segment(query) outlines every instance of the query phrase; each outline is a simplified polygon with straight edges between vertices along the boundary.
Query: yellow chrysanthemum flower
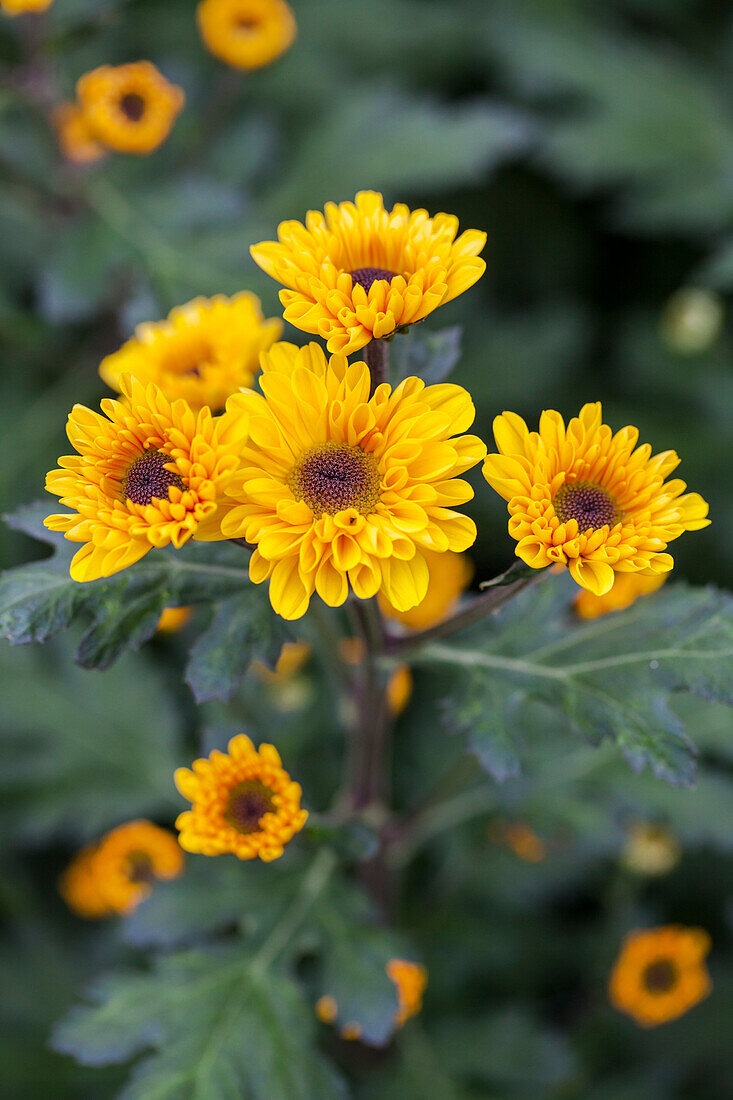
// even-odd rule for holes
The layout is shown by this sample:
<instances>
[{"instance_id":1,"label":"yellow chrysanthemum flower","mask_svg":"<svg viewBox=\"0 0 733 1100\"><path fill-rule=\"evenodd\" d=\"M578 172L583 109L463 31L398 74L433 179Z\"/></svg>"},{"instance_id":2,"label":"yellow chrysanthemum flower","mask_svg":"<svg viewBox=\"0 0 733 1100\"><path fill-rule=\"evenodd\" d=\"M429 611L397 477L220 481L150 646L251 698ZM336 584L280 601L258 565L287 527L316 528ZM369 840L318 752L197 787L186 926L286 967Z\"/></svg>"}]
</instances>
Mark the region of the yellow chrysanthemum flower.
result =
<instances>
[{"instance_id":1,"label":"yellow chrysanthemum flower","mask_svg":"<svg viewBox=\"0 0 733 1100\"><path fill-rule=\"evenodd\" d=\"M365 190L357 194L355 203L328 204L324 213L309 211L304 225L294 220L281 223L278 229L279 242L264 242L250 248L259 267L286 287L280 294L285 320L303 330L326 339L329 351L350 355L374 339L388 337L401 328L421 320L472 286L484 274L485 262L477 257L486 243L486 233L468 229L457 238L458 218L442 213L430 218L425 210L410 211L404 204L396 204L390 212L384 208L382 194Z\"/></svg>"},{"instance_id":2,"label":"yellow chrysanthemum flower","mask_svg":"<svg viewBox=\"0 0 733 1100\"><path fill-rule=\"evenodd\" d=\"M71 102L61 104L54 112L52 121L56 131L60 148L67 159L76 163L92 163L105 155L106 150L94 137L89 127L84 114L78 104Z\"/></svg>"},{"instance_id":3,"label":"yellow chrysanthemum flower","mask_svg":"<svg viewBox=\"0 0 733 1100\"><path fill-rule=\"evenodd\" d=\"M473 498L471 486L457 477L482 459L485 445L475 436L460 435L474 422L474 408L468 392L453 384L426 386L419 378L407 378L395 390L383 383L370 398L370 372L364 363L349 364L344 356L327 357L315 343L301 349L282 342L262 356L261 394L235 394L227 404L227 414L251 417L251 439L243 449L242 464L228 490L232 506L222 520L222 532L227 538L242 537L256 546L250 561L250 578L257 584L269 578L271 606L287 620L302 617L315 590L330 607L343 605L350 585L359 598L369 598L381 590L398 610L407 610L425 598L430 573L422 549L463 551L476 540L476 524L453 508Z\"/></svg>"},{"instance_id":4,"label":"yellow chrysanthemum flower","mask_svg":"<svg viewBox=\"0 0 733 1100\"><path fill-rule=\"evenodd\" d=\"M677 838L661 825L647 822L635 822L629 828L627 837L621 857L622 864L629 870L640 875L654 876L667 874L678 864L683 851Z\"/></svg>"},{"instance_id":5,"label":"yellow chrysanthemum flower","mask_svg":"<svg viewBox=\"0 0 733 1100\"><path fill-rule=\"evenodd\" d=\"M418 1014L422 1007L422 998L427 985L428 975L426 968L419 964L401 959L391 959L386 966L386 973L397 989L398 1007L394 1020L395 1028L401 1028L409 1018ZM329 993L318 998L314 1009L316 1017L323 1023L334 1024L338 1017L338 1005L336 999ZM348 1041L358 1040L362 1034L362 1027L356 1022L347 1022L342 1025L339 1031L341 1038Z\"/></svg>"},{"instance_id":6,"label":"yellow chrysanthemum flower","mask_svg":"<svg viewBox=\"0 0 733 1100\"><path fill-rule=\"evenodd\" d=\"M67 435L79 454L59 458L60 468L47 474L46 489L60 497L62 505L71 509L72 513L52 514L44 522L49 529L63 532L69 541L85 543L71 561L70 573L73 580L88 581L116 573L142 558L150 549L171 544L178 550L191 536L199 540L219 539L217 510L224 488L239 463L237 457L246 429L246 416L213 418L208 407L195 414L183 400L172 403L152 384L146 387L129 377L120 384L127 402L105 399L100 403L105 416L76 404L68 418Z\"/></svg>"},{"instance_id":7,"label":"yellow chrysanthemum flower","mask_svg":"<svg viewBox=\"0 0 733 1100\"><path fill-rule=\"evenodd\" d=\"M398 666L391 674L386 684L385 695L388 713L394 718L398 717L408 705L413 692L414 685L412 673L408 665L403 664Z\"/></svg>"},{"instance_id":8,"label":"yellow chrysanthemum flower","mask_svg":"<svg viewBox=\"0 0 733 1100\"><path fill-rule=\"evenodd\" d=\"M284 847L306 822L308 813L300 808L301 788L283 769L278 751L271 744L261 744L258 752L248 737L240 734L229 741L227 754L214 750L208 758L195 760L191 769L179 768L174 775L179 792L192 803L192 809L181 813L175 822L180 833L179 842L185 850L206 855L217 855L230 852L245 860L258 857L264 861L271 861L282 855Z\"/></svg>"},{"instance_id":9,"label":"yellow chrysanthemum flower","mask_svg":"<svg viewBox=\"0 0 733 1100\"><path fill-rule=\"evenodd\" d=\"M120 152L144 155L156 150L167 137L177 116L183 108L185 97L182 89L168 82L155 65L148 61L141 61L115 66L102 66L82 76L77 83L77 96L91 135L106 146Z\"/></svg>"},{"instance_id":10,"label":"yellow chrysanthemum flower","mask_svg":"<svg viewBox=\"0 0 733 1100\"><path fill-rule=\"evenodd\" d=\"M99 368L100 377L112 388L119 392L122 377L130 373L143 383L155 382L169 399L183 398L196 410L208 405L214 412L222 410L228 397L242 388L251 388L258 368L260 353L270 347L282 333L282 323L277 319L264 319L258 297L246 291L231 298L219 295L209 299L201 297L172 310L166 321L139 323L133 336L121 349L105 358Z\"/></svg>"},{"instance_id":11,"label":"yellow chrysanthemum flower","mask_svg":"<svg viewBox=\"0 0 733 1100\"><path fill-rule=\"evenodd\" d=\"M5 15L14 16L29 13L41 12L49 8L53 0L0 0L0 7Z\"/></svg>"},{"instance_id":12,"label":"yellow chrysanthemum flower","mask_svg":"<svg viewBox=\"0 0 733 1100\"><path fill-rule=\"evenodd\" d=\"M158 633L176 633L183 629L190 619L192 614L192 607L183 606L167 608L161 613L156 629Z\"/></svg>"},{"instance_id":13,"label":"yellow chrysanthemum flower","mask_svg":"<svg viewBox=\"0 0 733 1100\"><path fill-rule=\"evenodd\" d=\"M451 612L461 595L470 584L473 574L473 567L467 555L447 551L443 553L432 551L425 551L425 557L429 568L430 580L426 596L417 606L402 613L392 606L386 598L380 597L380 608L385 615L400 622L411 631L419 631L427 629L440 622Z\"/></svg>"},{"instance_id":14,"label":"yellow chrysanthemum flower","mask_svg":"<svg viewBox=\"0 0 733 1100\"><path fill-rule=\"evenodd\" d=\"M631 606L640 597L651 594L663 585L669 574L660 574L651 576L635 573L618 573L610 590L601 596L587 590L582 590L576 594L573 603L576 614L582 619L592 619L616 611L623 610Z\"/></svg>"},{"instance_id":15,"label":"yellow chrysanthemum flower","mask_svg":"<svg viewBox=\"0 0 733 1100\"><path fill-rule=\"evenodd\" d=\"M494 420L494 433L499 454L489 454L483 466L485 479L509 504L509 533L517 542L516 555L534 569L556 564L567 565L576 583L598 596L610 591L617 573L637 573L652 577L672 570L673 557L665 551L668 543L687 530L696 530L708 525L708 505L698 493L683 494L686 486L680 479L664 482L680 461L674 450L654 456L648 443L636 448L638 429L628 426L614 434L603 422L600 402L586 404L567 426L558 412L543 411L538 432L530 432L519 415L507 412Z\"/></svg>"},{"instance_id":16,"label":"yellow chrysanthemum flower","mask_svg":"<svg viewBox=\"0 0 733 1100\"><path fill-rule=\"evenodd\" d=\"M82 916L89 918L100 917L114 913L129 914L150 892L154 880L174 878L181 874L184 864L184 856L174 834L145 820L136 820L120 826L104 836L99 843L83 850L64 873L60 882L61 893L69 906Z\"/></svg>"},{"instance_id":17,"label":"yellow chrysanthemum flower","mask_svg":"<svg viewBox=\"0 0 733 1100\"><path fill-rule=\"evenodd\" d=\"M613 1006L633 1017L642 1027L652 1027L678 1018L710 994L712 984L704 960L711 947L710 935L702 929L679 926L665 926L659 928L632 932L626 937L610 978L609 995Z\"/></svg>"},{"instance_id":18,"label":"yellow chrysanthemum flower","mask_svg":"<svg viewBox=\"0 0 733 1100\"><path fill-rule=\"evenodd\" d=\"M285 0L202 0L197 9L197 21L202 40L211 53L232 67L244 70L253 70L268 65L282 55L293 44L297 31L294 14Z\"/></svg>"},{"instance_id":19,"label":"yellow chrysanthemum flower","mask_svg":"<svg viewBox=\"0 0 733 1100\"><path fill-rule=\"evenodd\" d=\"M253 662L252 671L264 682L274 685L283 683L295 676L307 663L311 655L311 646L306 642L302 641L284 642L274 669L270 669L260 661Z\"/></svg>"},{"instance_id":20,"label":"yellow chrysanthemum flower","mask_svg":"<svg viewBox=\"0 0 733 1100\"><path fill-rule=\"evenodd\" d=\"M516 857L526 862L535 863L543 861L547 854L547 847L545 843L526 822L516 821L498 821L491 824L489 835L497 842L509 848Z\"/></svg>"}]
</instances>

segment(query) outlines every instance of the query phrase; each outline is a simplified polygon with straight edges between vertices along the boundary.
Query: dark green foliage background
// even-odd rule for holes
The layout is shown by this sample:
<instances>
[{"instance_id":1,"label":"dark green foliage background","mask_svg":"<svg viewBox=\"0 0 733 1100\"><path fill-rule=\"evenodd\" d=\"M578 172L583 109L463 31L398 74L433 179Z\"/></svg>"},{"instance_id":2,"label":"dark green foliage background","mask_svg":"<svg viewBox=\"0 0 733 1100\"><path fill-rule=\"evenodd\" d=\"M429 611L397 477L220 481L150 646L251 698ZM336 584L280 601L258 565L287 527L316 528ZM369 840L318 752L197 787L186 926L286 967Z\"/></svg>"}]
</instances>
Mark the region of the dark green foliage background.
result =
<instances>
[{"instance_id":1,"label":"dark green foliage background","mask_svg":"<svg viewBox=\"0 0 733 1100\"><path fill-rule=\"evenodd\" d=\"M3 1089L8 1098L117 1096L127 1070L83 1067L46 1047L50 1029L104 972L127 971L111 981L110 1027L126 1057L173 1033L162 1060L139 1072L126 1096L324 1098L348 1093L362 1100L529 1100L719 1100L731 1081L733 860L731 713L721 704L686 695L663 700L665 740L657 739L658 700L652 696L621 748L661 774L689 767L688 736L700 751L696 786L672 789L648 770L632 775L615 746L582 745L553 698L539 690L504 729L475 715L504 712L513 681L483 682L479 702L449 664L416 668L416 695L396 730L395 804L413 810L459 757L470 726L473 750L499 782L483 777L470 756L462 779L475 819L401 848L394 932L375 926L349 873L338 873L297 947L302 1003L282 969L266 980L229 955L238 923L257 946L330 835L301 838L273 868L192 857L187 878L161 890L129 920L89 927L68 914L56 893L56 877L79 844L138 814L169 824L182 804L172 786L172 770L240 730L276 742L312 810L325 810L338 783L344 726L318 649L294 700L265 692L246 667L251 654L277 645L253 610L251 630L235 626L253 591L232 588L223 549L218 629L183 679L188 647L209 621L202 608L184 636L147 642L102 673L74 665L109 663L126 636L124 610L134 604L134 643L149 636L162 600L197 597L196 555L185 579L165 559L88 598L84 632L76 624L43 647L0 648L2 707L0 965L8 990L0 1007ZM301 32L292 50L274 66L252 75L231 73L202 50L190 0L55 0L39 35L0 15L0 252L0 330L3 346L3 398L0 413L0 492L5 512L40 496L44 473L67 448L62 424L73 401L95 404L104 391L95 368L135 327L198 294L255 290L268 316L280 313L276 286L250 260L249 243L273 237L277 222L372 186L389 200L458 213L463 226L487 229L487 274L475 288L428 320L425 330L463 325L463 354L453 377L471 390L478 408L476 431L489 440L491 417L509 407L534 422L545 406L573 415L583 401L601 398L611 425L635 424L656 450L677 449L683 478L711 502L712 527L674 544L680 580L733 586L733 377L730 321L704 351L675 353L659 334L669 295L689 285L716 291L728 313L733 279L733 6L710 0L293 0ZM26 89L46 102L72 95L76 78L90 67L148 57L187 91L187 105L167 144L149 158L114 156L86 172L61 163L52 132ZM606 1005L605 981L622 936L633 926L670 922L700 924L712 933L714 994L688 1017L650 1033L641 1031ZM368 976L397 945L424 959L431 975L425 1010L386 1051L345 1047L313 1023L309 1004L327 987L370 1001L375 1036L392 1011L389 986ZM194 994L202 973L220 973L223 990L242 964L244 1000L227 1024L235 1054L220 1079L172 1084L165 1057L181 1066L212 1055L179 1022L217 1018L217 1004ZM618 866L625 825L634 816L666 821L685 845L681 864L667 879L639 882ZM494 576L512 559L503 503L477 477L477 580ZM527 820L549 843L545 862L525 865L488 838L495 817ZM729 672L683 658L663 666L664 689L684 685L721 700ZM34 511L1 532L4 567L40 557ZM672 593L645 636L679 642L683 617L721 598L699 592L694 606ZM273 1050L299 1072L273 1082L255 1059L267 1015ZM87 1049L87 1061L100 1062L98 1024L57 1032L57 1049ZM538 629L518 618L499 652L530 662ZM634 671L609 681L621 709L636 684ZM588 699L568 681L563 706L576 717ZM619 618L619 652L636 640L635 620ZM369 845L360 834L336 839L351 859ZM229 702L213 699L212 677L226 676ZM221 635L235 654L224 671L216 661ZM69 610L65 589L53 610L62 629ZM186 951L158 961L149 976L150 951ZM704 645L723 644L722 616ZM180 1005L170 991L189 984L194 993ZM474 646L492 654L491 637Z\"/></svg>"}]
</instances>

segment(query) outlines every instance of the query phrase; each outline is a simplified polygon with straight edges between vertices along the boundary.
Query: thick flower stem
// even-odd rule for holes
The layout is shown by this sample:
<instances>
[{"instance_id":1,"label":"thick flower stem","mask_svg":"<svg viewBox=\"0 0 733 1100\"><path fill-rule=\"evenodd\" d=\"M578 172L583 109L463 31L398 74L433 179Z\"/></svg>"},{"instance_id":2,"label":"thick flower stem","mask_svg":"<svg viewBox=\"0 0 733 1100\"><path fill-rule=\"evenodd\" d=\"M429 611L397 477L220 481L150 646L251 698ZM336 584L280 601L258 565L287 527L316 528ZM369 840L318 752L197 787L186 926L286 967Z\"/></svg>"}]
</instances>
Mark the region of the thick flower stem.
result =
<instances>
[{"instance_id":1,"label":"thick flower stem","mask_svg":"<svg viewBox=\"0 0 733 1100\"><path fill-rule=\"evenodd\" d=\"M371 377L371 392L373 393L380 384L388 380L389 368L389 343L382 339L372 339L363 350L364 360L369 368Z\"/></svg>"},{"instance_id":2,"label":"thick flower stem","mask_svg":"<svg viewBox=\"0 0 733 1100\"><path fill-rule=\"evenodd\" d=\"M400 637L389 636L385 639L384 652L390 656L401 656L428 642L456 633L473 625L505 604L544 575L544 571L535 571L531 576L521 577L512 583L490 588L471 601L467 606L431 628L413 634Z\"/></svg>"}]
</instances>

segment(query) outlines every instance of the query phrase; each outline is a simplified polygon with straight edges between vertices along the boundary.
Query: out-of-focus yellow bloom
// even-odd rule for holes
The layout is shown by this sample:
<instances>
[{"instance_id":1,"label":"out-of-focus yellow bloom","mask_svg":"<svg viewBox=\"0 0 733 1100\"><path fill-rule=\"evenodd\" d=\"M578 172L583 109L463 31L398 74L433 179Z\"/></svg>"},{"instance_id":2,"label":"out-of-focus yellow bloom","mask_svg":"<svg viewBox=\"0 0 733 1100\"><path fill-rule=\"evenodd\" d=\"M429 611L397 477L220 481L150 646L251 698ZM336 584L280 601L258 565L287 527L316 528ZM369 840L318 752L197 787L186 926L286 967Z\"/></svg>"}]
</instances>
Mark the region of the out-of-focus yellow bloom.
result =
<instances>
[{"instance_id":1,"label":"out-of-focus yellow bloom","mask_svg":"<svg viewBox=\"0 0 733 1100\"><path fill-rule=\"evenodd\" d=\"M670 872L679 862L681 855L681 847L677 839L664 827L652 823L638 822L630 826L621 858L623 863L629 870L642 875L662 875Z\"/></svg>"},{"instance_id":2,"label":"out-of-focus yellow bloom","mask_svg":"<svg viewBox=\"0 0 733 1100\"><path fill-rule=\"evenodd\" d=\"M202 40L211 53L232 67L243 70L253 70L268 65L282 55L291 45L296 37L297 27L293 12L285 0L202 0L197 9L197 21Z\"/></svg>"},{"instance_id":3,"label":"out-of-focus yellow bloom","mask_svg":"<svg viewBox=\"0 0 733 1100\"><path fill-rule=\"evenodd\" d=\"M46 489L61 498L61 504L73 512L50 515L44 522L49 529L63 532L68 540L84 544L71 561L70 575L76 581L88 581L114 574L142 558L150 549L171 544L178 550L190 537L205 540L220 538L217 510L223 488L237 467L242 435L246 433L246 416L213 418L208 407L195 414L182 399L172 404L155 385L144 386L129 377L120 383L126 402L105 399L100 403L105 416L76 404L68 419L67 435L79 454L59 458L60 468L47 474Z\"/></svg>"},{"instance_id":4,"label":"out-of-focus yellow bloom","mask_svg":"<svg viewBox=\"0 0 733 1100\"><path fill-rule=\"evenodd\" d=\"M260 661L253 662L252 669L259 678L265 682L272 684L283 683L295 675L302 669L309 659L311 654L311 646L307 643L302 641L284 642L274 670L269 669Z\"/></svg>"},{"instance_id":5,"label":"out-of-focus yellow bloom","mask_svg":"<svg viewBox=\"0 0 733 1100\"><path fill-rule=\"evenodd\" d=\"M578 616L584 619L591 619L608 613L625 609L631 606L639 597L651 594L663 585L669 574L660 574L651 576L635 573L617 573L611 590L601 596L585 589L576 594L574 601L574 608Z\"/></svg>"},{"instance_id":6,"label":"out-of-focus yellow bloom","mask_svg":"<svg viewBox=\"0 0 733 1100\"><path fill-rule=\"evenodd\" d=\"M357 352L373 339L389 337L397 330L421 320L471 287L484 274L485 262L477 257L486 242L486 233L470 229L458 236L458 218L442 213L430 218L425 210L411 211L401 203L386 211L381 194L363 190L353 202L326 205L325 214L309 210L305 225L293 220L280 223L277 242L263 242L252 247L252 256L264 271L286 287L280 293L286 321L327 341L328 350L346 355Z\"/></svg>"},{"instance_id":7,"label":"out-of-focus yellow bloom","mask_svg":"<svg viewBox=\"0 0 733 1100\"><path fill-rule=\"evenodd\" d=\"M79 105L73 102L62 103L54 112L52 120L62 152L67 159L76 163L92 163L105 155L106 149L94 137L89 127L84 114Z\"/></svg>"},{"instance_id":8,"label":"out-of-focus yellow bloom","mask_svg":"<svg viewBox=\"0 0 733 1100\"><path fill-rule=\"evenodd\" d=\"M419 964L401 959L391 959L386 966L386 973L396 987L398 998L398 1008L394 1020L394 1028L401 1028L409 1018L419 1013L422 1007L422 998L427 984L428 976L426 968ZM327 1024L334 1024L338 1017L338 1006L334 996L327 994L319 998L315 1006L315 1014L320 1021ZM342 1039L351 1041L360 1039L362 1032L361 1026L356 1022L345 1022L338 1031Z\"/></svg>"},{"instance_id":9,"label":"out-of-focus yellow bloom","mask_svg":"<svg viewBox=\"0 0 733 1100\"><path fill-rule=\"evenodd\" d=\"M174 835L146 820L136 820L120 826L104 836L98 843L83 850L66 870L60 881L60 890L68 905L80 915L89 918L131 913L150 892L154 880L175 878L182 873L185 857Z\"/></svg>"},{"instance_id":10,"label":"out-of-focus yellow bloom","mask_svg":"<svg viewBox=\"0 0 733 1100\"><path fill-rule=\"evenodd\" d=\"M243 415L251 421L251 440L242 450L242 465L229 486L230 507L220 526L226 538L242 537L256 546L250 560L250 577L255 584L269 579L271 605L285 619L301 618L314 591L330 606L342 606L350 587L360 599L383 593L398 610L406 610L424 600L430 576L423 549L464 551L476 538L475 522L454 509L474 495L470 485L459 476L482 459L486 447L476 436L462 435L476 415L470 396L463 388L449 384L426 386L419 378L408 378L393 390L385 382L370 396L370 371L364 362L351 364L340 354L327 359L318 344L299 348L280 342L262 356L261 395L251 392L232 396L227 403L227 416Z\"/></svg>"},{"instance_id":11,"label":"out-of-focus yellow bloom","mask_svg":"<svg viewBox=\"0 0 733 1100\"><path fill-rule=\"evenodd\" d=\"M155 383L170 401L183 397L195 411L207 405L215 412L223 410L228 397L239 390L252 387L258 368L260 353L270 347L280 335L283 326L278 319L264 320L258 297L246 291L231 298L220 295L209 299L201 297L174 309L164 321L138 324L132 339L102 361L98 371L105 382L119 393L122 377L132 375L144 384Z\"/></svg>"},{"instance_id":12,"label":"out-of-focus yellow bloom","mask_svg":"<svg viewBox=\"0 0 733 1100\"><path fill-rule=\"evenodd\" d=\"M401 612L394 608L385 597L380 596L379 601L382 612L387 616L400 622L410 630L419 631L429 628L443 620L451 612L461 595L469 585L473 575L473 567L467 555L448 551L442 553L426 550L424 554L428 566L430 577L428 589L425 598L414 608Z\"/></svg>"},{"instance_id":13,"label":"out-of-focus yellow bloom","mask_svg":"<svg viewBox=\"0 0 733 1100\"><path fill-rule=\"evenodd\" d=\"M687 1012L710 993L712 985L704 960L711 947L710 935L702 929L679 926L666 926L653 929L631 932L625 939L610 978L609 995L613 1006L634 1018L642 1027L653 1027L677 1018Z\"/></svg>"},{"instance_id":14,"label":"out-of-focus yellow bloom","mask_svg":"<svg viewBox=\"0 0 733 1100\"><path fill-rule=\"evenodd\" d=\"M177 788L192 804L192 808L180 814L176 821L181 846L188 851L212 856L230 852L245 860L257 858L269 862L282 855L284 847L296 832L301 830L309 814L300 808L301 788L282 768L279 754L272 744L262 744L258 751L246 735L238 735L229 741L227 754L216 750L206 758L195 760L191 769L179 768L174 775Z\"/></svg>"},{"instance_id":15,"label":"out-of-focus yellow bloom","mask_svg":"<svg viewBox=\"0 0 733 1100\"><path fill-rule=\"evenodd\" d=\"M347 637L339 639L338 648L338 655L340 660L345 664L356 666L362 663L366 657L366 647L362 638L358 637Z\"/></svg>"},{"instance_id":16,"label":"out-of-focus yellow bloom","mask_svg":"<svg viewBox=\"0 0 733 1100\"><path fill-rule=\"evenodd\" d=\"M386 696L387 708L391 717L397 717L405 709L412 695L413 689L413 676L408 665L403 664L397 667L389 677L386 688Z\"/></svg>"},{"instance_id":17,"label":"out-of-focus yellow bloom","mask_svg":"<svg viewBox=\"0 0 733 1100\"><path fill-rule=\"evenodd\" d=\"M33 13L45 11L51 4L54 0L0 0L0 8L7 16L15 16L27 13Z\"/></svg>"},{"instance_id":18,"label":"out-of-focus yellow bloom","mask_svg":"<svg viewBox=\"0 0 733 1100\"><path fill-rule=\"evenodd\" d=\"M192 608L183 606L167 608L163 611L158 622L157 629L157 633L177 633L185 626L190 619L192 614Z\"/></svg>"},{"instance_id":19,"label":"out-of-focus yellow bloom","mask_svg":"<svg viewBox=\"0 0 733 1100\"><path fill-rule=\"evenodd\" d=\"M509 502L509 533L517 542L516 555L537 570L556 563L567 565L576 583L600 597L609 592L618 573L635 573L653 577L670 571L674 563L666 545L686 531L708 526L708 505L698 493L683 494L687 486L680 480L664 481L681 461L673 450L653 456L648 443L636 448L638 429L628 426L614 434L602 421L601 403L588 403L567 426L557 411L543 411L538 432L531 432L516 413L506 412L494 420L494 433L499 453L487 456L483 470L487 482Z\"/></svg>"},{"instance_id":20,"label":"out-of-focus yellow bloom","mask_svg":"<svg viewBox=\"0 0 733 1100\"><path fill-rule=\"evenodd\" d=\"M152 152L165 141L186 100L182 89L168 82L150 61L140 61L116 66L102 66L82 76L77 83L77 96L90 132L102 144L119 152L143 155Z\"/></svg>"},{"instance_id":21,"label":"out-of-focus yellow bloom","mask_svg":"<svg viewBox=\"0 0 733 1100\"><path fill-rule=\"evenodd\" d=\"M684 288L672 295L665 306L660 323L660 332L663 340L672 351L681 355L693 355L702 353L712 346L720 336L725 320L724 300L716 292L702 288Z\"/></svg>"}]
</instances>

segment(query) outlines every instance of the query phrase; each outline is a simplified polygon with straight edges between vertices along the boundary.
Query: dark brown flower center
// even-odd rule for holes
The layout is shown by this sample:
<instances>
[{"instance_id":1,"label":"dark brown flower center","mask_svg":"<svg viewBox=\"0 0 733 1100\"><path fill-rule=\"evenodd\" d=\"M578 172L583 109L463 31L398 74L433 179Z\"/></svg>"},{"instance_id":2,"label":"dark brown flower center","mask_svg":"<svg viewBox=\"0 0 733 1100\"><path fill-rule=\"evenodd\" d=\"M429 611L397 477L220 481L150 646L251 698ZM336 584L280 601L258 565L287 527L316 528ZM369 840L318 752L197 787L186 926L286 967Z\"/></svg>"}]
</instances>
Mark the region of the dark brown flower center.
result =
<instances>
[{"instance_id":1,"label":"dark brown flower center","mask_svg":"<svg viewBox=\"0 0 733 1100\"><path fill-rule=\"evenodd\" d=\"M224 815L225 820L238 831L244 834L248 834L260 831L260 820L266 814L274 811L273 791L259 780L252 779L243 781L232 788L229 794Z\"/></svg>"},{"instance_id":2,"label":"dark brown flower center","mask_svg":"<svg viewBox=\"0 0 733 1100\"><path fill-rule=\"evenodd\" d=\"M136 93L126 93L120 98L119 105L121 110L128 119L133 122L139 122L145 111L145 101L143 97Z\"/></svg>"},{"instance_id":3,"label":"dark brown flower center","mask_svg":"<svg viewBox=\"0 0 733 1100\"><path fill-rule=\"evenodd\" d=\"M310 449L301 458L290 476L289 485L296 499L305 501L317 518L325 513L332 516L343 510L352 508L363 514L372 512L380 496L380 480L377 462L374 456L355 446L331 442Z\"/></svg>"},{"instance_id":4,"label":"dark brown flower center","mask_svg":"<svg viewBox=\"0 0 733 1100\"><path fill-rule=\"evenodd\" d=\"M661 958L648 965L645 969L643 975L643 984L648 992L661 994L669 992L675 985L678 979L678 970L674 962L668 959Z\"/></svg>"},{"instance_id":5,"label":"dark brown flower center","mask_svg":"<svg viewBox=\"0 0 733 1100\"><path fill-rule=\"evenodd\" d=\"M153 862L147 852L141 851L134 851L129 854L128 859L128 878L131 883L140 884L149 884L155 879Z\"/></svg>"},{"instance_id":6,"label":"dark brown flower center","mask_svg":"<svg viewBox=\"0 0 733 1100\"><path fill-rule=\"evenodd\" d=\"M579 532L600 528L606 525L612 526L620 520L620 514L615 502L603 488L593 483L565 483L557 493L553 501L554 510L560 522L565 523L572 519L577 521Z\"/></svg>"},{"instance_id":7,"label":"dark brown flower center","mask_svg":"<svg viewBox=\"0 0 733 1100\"><path fill-rule=\"evenodd\" d=\"M363 267L348 272L351 276L353 283L361 285L367 293L375 281L382 280L389 282L398 274L389 270L376 267Z\"/></svg>"},{"instance_id":8,"label":"dark brown flower center","mask_svg":"<svg viewBox=\"0 0 733 1100\"><path fill-rule=\"evenodd\" d=\"M143 505L150 504L153 498L168 499L168 490L172 485L184 490L185 485L180 475L166 469L165 465L171 462L170 457L163 452L154 449L145 452L131 464L127 471L123 484L124 497L136 504Z\"/></svg>"}]
</instances>

